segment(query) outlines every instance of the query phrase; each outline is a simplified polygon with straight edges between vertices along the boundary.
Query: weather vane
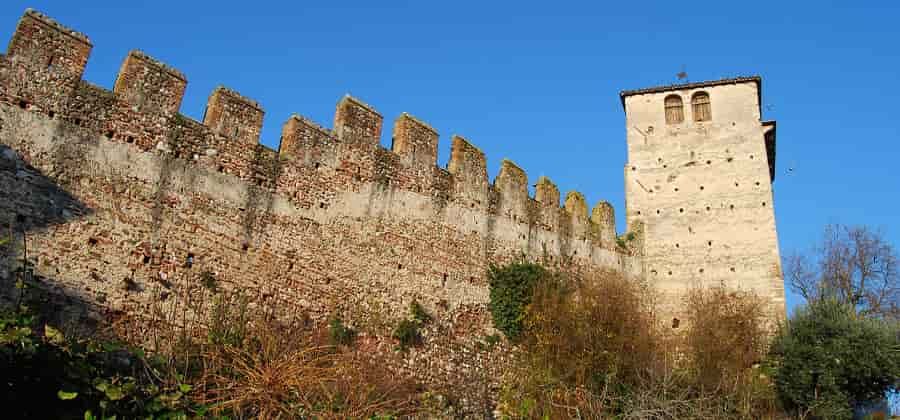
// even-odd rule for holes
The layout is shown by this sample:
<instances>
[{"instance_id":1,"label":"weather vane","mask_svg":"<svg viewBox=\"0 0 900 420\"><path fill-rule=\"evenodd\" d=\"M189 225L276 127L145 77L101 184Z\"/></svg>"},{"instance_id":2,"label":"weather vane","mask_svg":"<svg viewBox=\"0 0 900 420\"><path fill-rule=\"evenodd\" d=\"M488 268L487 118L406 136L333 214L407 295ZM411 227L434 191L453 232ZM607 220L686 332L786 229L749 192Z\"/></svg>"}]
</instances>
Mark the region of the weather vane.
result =
<instances>
[{"instance_id":1,"label":"weather vane","mask_svg":"<svg viewBox=\"0 0 900 420\"><path fill-rule=\"evenodd\" d=\"M677 77L679 81L687 81L688 75L686 71L685 65L682 65L682 67L681 71L676 74L676 78Z\"/></svg>"}]
</instances>

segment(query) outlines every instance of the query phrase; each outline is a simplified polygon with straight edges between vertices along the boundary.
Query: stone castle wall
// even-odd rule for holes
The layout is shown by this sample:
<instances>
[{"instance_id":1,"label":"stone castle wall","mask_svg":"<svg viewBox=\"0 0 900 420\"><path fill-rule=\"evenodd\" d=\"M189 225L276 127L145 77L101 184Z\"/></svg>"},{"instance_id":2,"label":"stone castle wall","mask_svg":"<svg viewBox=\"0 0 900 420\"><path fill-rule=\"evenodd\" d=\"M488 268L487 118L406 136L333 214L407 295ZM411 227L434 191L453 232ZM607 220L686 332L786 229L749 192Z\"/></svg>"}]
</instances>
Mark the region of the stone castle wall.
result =
<instances>
[{"instance_id":1,"label":"stone castle wall","mask_svg":"<svg viewBox=\"0 0 900 420\"><path fill-rule=\"evenodd\" d=\"M522 258L587 270L612 269L639 276L643 269L641 256L617 246L613 208L600 202L589 215L583 195L571 191L560 208L560 190L546 177L537 181L535 198L529 197L527 174L507 160L492 184L487 176L485 155L469 141L454 135L448 168L436 167L438 133L427 124L405 113L394 121L392 150L379 146L384 118L374 109L349 95L338 102L333 129L324 128L302 117L293 115L283 126L280 150L274 151L258 143L263 113L261 105L225 87L211 93L202 123L178 113L187 78L180 72L135 50L125 59L112 92L81 80L91 47L89 39L34 11L25 12L5 56L0 56L0 142L4 146L0 172L0 227L13 232L25 225L30 258L46 284L110 310L142 315L153 302L200 289L200 273L211 272L226 288L258 291L255 305L307 312L318 321L336 312L365 332L372 331L374 347L392 349L388 334L415 298L438 320L427 332L426 346L407 356L422 363L410 369L433 381L460 379L502 354L480 354L475 343L493 331L487 309L486 267ZM10 265L0 275L10 278Z\"/></svg>"}]
</instances>

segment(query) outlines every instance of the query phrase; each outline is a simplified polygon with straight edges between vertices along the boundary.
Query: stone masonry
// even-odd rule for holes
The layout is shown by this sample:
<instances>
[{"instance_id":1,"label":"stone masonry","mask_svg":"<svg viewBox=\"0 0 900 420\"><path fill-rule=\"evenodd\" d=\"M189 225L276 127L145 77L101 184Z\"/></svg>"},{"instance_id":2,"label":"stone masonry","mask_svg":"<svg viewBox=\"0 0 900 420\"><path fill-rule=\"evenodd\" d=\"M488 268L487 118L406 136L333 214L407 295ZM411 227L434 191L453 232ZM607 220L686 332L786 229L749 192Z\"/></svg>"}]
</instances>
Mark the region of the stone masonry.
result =
<instances>
[{"instance_id":1,"label":"stone masonry","mask_svg":"<svg viewBox=\"0 0 900 420\"><path fill-rule=\"evenodd\" d=\"M358 329L375 352L391 353L390 331L415 299L437 320L427 329L425 344L396 363L428 382L461 382L498 366L505 351L482 347L483 337L495 333L488 312L487 267L520 259L585 271L615 270L637 278L645 276L675 296L693 279L721 280L762 293L784 312L769 172L774 166L774 123L759 123L759 78L622 93L628 121L629 164L625 167L629 233L616 237L614 210L606 201L590 210L582 194L569 191L560 207L561 192L546 176L537 180L534 197L529 197L527 173L507 159L492 183L487 175L485 154L462 136L452 136L451 157L446 169L436 166L438 133L426 123L406 113L395 119L391 151L379 146L384 118L372 107L349 95L339 100L331 130L295 114L284 123L278 152L258 143L264 110L259 103L223 86L211 92L202 123L178 113L188 79L178 71L136 50L126 56L112 91L81 80L92 46L89 39L30 9L21 18L0 67L0 228L16 239L6 250L0 280L9 282L27 244L27 257L44 286L103 312L146 315L150 305L173 294L191 294L199 290L201 273L212 273L225 289L254 291L254 305L307 314L320 323L336 312ZM665 126L662 100L670 90L685 95L702 88L712 97L712 121Z\"/></svg>"}]
</instances>

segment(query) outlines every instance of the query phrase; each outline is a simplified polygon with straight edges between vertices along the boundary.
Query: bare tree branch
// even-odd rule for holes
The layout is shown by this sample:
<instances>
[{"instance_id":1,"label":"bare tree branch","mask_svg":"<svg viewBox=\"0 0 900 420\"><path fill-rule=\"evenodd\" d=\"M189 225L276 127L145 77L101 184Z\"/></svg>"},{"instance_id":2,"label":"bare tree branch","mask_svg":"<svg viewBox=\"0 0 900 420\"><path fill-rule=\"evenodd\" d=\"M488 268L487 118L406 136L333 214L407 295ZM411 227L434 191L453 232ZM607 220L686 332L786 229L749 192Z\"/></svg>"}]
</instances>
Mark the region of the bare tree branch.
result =
<instances>
[{"instance_id":1,"label":"bare tree branch","mask_svg":"<svg viewBox=\"0 0 900 420\"><path fill-rule=\"evenodd\" d=\"M811 252L790 255L787 259L786 272L790 287L808 301L830 298L853 305L861 315L895 319L900 319L900 276L897 253L893 246L885 240L883 233L864 226L829 225L825 227L821 241L813 247Z\"/></svg>"}]
</instances>

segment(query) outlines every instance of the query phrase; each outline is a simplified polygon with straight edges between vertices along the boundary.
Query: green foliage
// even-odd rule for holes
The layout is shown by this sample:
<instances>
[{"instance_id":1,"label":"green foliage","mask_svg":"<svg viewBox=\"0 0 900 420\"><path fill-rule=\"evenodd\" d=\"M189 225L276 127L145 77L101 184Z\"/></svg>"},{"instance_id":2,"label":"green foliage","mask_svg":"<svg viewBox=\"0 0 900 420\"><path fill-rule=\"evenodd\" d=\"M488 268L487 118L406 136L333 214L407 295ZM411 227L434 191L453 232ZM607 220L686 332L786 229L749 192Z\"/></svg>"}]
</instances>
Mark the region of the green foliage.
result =
<instances>
[{"instance_id":1,"label":"green foliage","mask_svg":"<svg viewBox=\"0 0 900 420\"><path fill-rule=\"evenodd\" d=\"M242 296L238 296L231 298L219 294L214 301L210 314L210 326L207 334L209 343L215 345L228 345L234 347L240 346L243 342L248 334L249 318L247 307L248 302L246 297Z\"/></svg>"},{"instance_id":2,"label":"green foliage","mask_svg":"<svg viewBox=\"0 0 900 420\"><path fill-rule=\"evenodd\" d=\"M200 274L200 280L202 285L207 289L213 292L216 292L218 288L217 281L214 274L210 271L206 270Z\"/></svg>"},{"instance_id":3,"label":"green foliage","mask_svg":"<svg viewBox=\"0 0 900 420\"><path fill-rule=\"evenodd\" d=\"M778 335L771 349L771 355L777 370L774 379L779 396L785 406L800 413L808 413L817 418L852 418L852 406L860 402L883 398L886 391L896 391L900 378L900 337L897 323L859 317L852 307L832 300L822 300L800 309Z\"/></svg>"},{"instance_id":4,"label":"green foliage","mask_svg":"<svg viewBox=\"0 0 900 420\"><path fill-rule=\"evenodd\" d=\"M427 313L423 307L415 300L413 300L410 305L410 313L414 321L420 324L425 324L429 323L432 319L431 315Z\"/></svg>"},{"instance_id":5,"label":"green foliage","mask_svg":"<svg viewBox=\"0 0 900 420\"><path fill-rule=\"evenodd\" d=\"M624 249L628 249L629 243L635 239L635 234L632 232L627 232L629 233L616 237L616 243L619 248Z\"/></svg>"},{"instance_id":6,"label":"green foliage","mask_svg":"<svg viewBox=\"0 0 900 420\"><path fill-rule=\"evenodd\" d=\"M405 319L398 324L393 333L393 337L399 340L399 347L401 351L405 351L411 347L420 345L422 342L422 337L420 332L418 322Z\"/></svg>"},{"instance_id":7,"label":"green foliage","mask_svg":"<svg viewBox=\"0 0 900 420\"><path fill-rule=\"evenodd\" d=\"M487 345L491 348L495 346L500 342L501 338L498 334L491 334L486 336L485 336L484 340Z\"/></svg>"},{"instance_id":8,"label":"green foliage","mask_svg":"<svg viewBox=\"0 0 900 420\"><path fill-rule=\"evenodd\" d=\"M344 325L342 319L338 316L334 316L329 323L329 335L332 345L343 345L347 346L352 345L356 337L356 331Z\"/></svg>"},{"instance_id":9,"label":"green foliage","mask_svg":"<svg viewBox=\"0 0 900 420\"><path fill-rule=\"evenodd\" d=\"M489 306L495 327L501 331L511 340L516 340L521 336L523 329L523 322L527 307L531 302L535 285L547 275L547 271L539 265L530 263L520 262L500 267L493 266L489 269L488 276L490 288L490 301Z\"/></svg>"},{"instance_id":10,"label":"green foliage","mask_svg":"<svg viewBox=\"0 0 900 420\"><path fill-rule=\"evenodd\" d=\"M143 352L108 341L80 340L69 338L52 326L40 323L35 316L27 312L0 314L0 364L7 396L0 398L6 416L13 418L184 418L202 414L206 410L184 397L191 387L185 385L157 383L153 378L161 376L158 368L144 358Z\"/></svg>"}]
</instances>

